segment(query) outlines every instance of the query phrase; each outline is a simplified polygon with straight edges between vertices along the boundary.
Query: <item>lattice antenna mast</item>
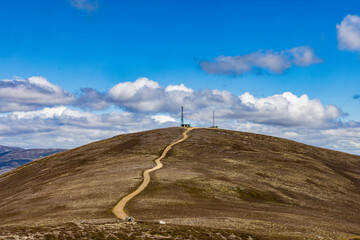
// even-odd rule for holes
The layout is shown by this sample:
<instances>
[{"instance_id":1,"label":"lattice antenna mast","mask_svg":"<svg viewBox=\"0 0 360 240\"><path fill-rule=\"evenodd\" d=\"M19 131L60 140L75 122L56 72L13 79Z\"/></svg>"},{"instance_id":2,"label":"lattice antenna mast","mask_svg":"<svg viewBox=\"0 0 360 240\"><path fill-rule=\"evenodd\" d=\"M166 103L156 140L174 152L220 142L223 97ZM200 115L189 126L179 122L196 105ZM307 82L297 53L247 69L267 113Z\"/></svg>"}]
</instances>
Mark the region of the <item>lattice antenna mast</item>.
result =
<instances>
[{"instance_id":1,"label":"lattice antenna mast","mask_svg":"<svg viewBox=\"0 0 360 240\"><path fill-rule=\"evenodd\" d=\"M185 125L184 124L184 120L183 109L183 105L181 108L181 126Z\"/></svg>"},{"instance_id":2,"label":"lattice antenna mast","mask_svg":"<svg viewBox=\"0 0 360 240\"><path fill-rule=\"evenodd\" d=\"M215 113L213 109L213 126L215 126Z\"/></svg>"}]
</instances>

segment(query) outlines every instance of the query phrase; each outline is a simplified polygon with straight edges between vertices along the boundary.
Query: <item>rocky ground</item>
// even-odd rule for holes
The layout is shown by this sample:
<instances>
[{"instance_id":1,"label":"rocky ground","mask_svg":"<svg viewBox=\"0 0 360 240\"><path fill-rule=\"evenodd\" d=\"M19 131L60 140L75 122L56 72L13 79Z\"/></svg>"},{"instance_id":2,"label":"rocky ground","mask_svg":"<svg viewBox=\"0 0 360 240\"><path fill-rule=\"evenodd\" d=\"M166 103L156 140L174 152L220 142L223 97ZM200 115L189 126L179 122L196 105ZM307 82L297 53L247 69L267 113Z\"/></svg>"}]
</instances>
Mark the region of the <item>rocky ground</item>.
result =
<instances>
[{"instance_id":1,"label":"rocky ground","mask_svg":"<svg viewBox=\"0 0 360 240\"><path fill-rule=\"evenodd\" d=\"M37 240L43 240L88 239L109 239L111 240L120 239L124 240L129 239L220 239L218 240L227 239L241 240L260 239L264 239L251 235L234 231L196 227L194 227L154 223L136 222L127 223L122 222L101 223L103 224L91 223L70 223L62 225L49 227L0 227L0 239L9 240L17 240L24 239L28 240L32 239Z\"/></svg>"}]
</instances>

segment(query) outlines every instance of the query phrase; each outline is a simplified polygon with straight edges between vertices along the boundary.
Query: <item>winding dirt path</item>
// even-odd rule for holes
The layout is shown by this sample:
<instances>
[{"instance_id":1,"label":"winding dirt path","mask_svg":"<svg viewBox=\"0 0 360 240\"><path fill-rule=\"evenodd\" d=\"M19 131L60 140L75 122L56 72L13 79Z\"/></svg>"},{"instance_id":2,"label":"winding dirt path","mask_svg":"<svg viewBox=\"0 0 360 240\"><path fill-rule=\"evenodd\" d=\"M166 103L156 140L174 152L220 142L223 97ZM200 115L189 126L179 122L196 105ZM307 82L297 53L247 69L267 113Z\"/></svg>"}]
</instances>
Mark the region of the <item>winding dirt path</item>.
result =
<instances>
[{"instance_id":1,"label":"winding dirt path","mask_svg":"<svg viewBox=\"0 0 360 240\"><path fill-rule=\"evenodd\" d=\"M133 198L140 193L146 188L150 181L150 175L149 173L162 168L164 166L161 162L162 159L165 158L168 151L172 149L173 146L187 139L188 137L187 133L192 130L192 128L188 128L187 130L183 132L183 138L177 141L172 143L166 147L161 156L155 160L156 166L150 169L145 170L143 173L143 181L139 187L136 190L122 198L118 204L112 210L116 217L121 218L119 219L124 219L129 216L125 213L124 209L126 204Z\"/></svg>"}]
</instances>

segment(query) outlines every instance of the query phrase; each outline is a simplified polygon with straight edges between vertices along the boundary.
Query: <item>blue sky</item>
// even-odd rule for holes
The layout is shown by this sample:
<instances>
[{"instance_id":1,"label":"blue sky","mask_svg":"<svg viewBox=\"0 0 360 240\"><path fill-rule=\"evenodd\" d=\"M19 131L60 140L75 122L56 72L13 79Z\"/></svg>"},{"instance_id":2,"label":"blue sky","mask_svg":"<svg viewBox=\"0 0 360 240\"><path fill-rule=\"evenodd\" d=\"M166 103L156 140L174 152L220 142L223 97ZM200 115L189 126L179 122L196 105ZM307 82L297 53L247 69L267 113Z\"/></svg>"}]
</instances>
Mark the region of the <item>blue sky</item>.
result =
<instances>
[{"instance_id":1,"label":"blue sky","mask_svg":"<svg viewBox=\"0 0 360 240\"><path fill-rule=\"evenodd\" d=\"M360 101L352 97L360 92L360 49L357 45L359 29L360 1L354 1L229 1L175 1L60 0L56 1L40 0L4 1L0 13L0 80L0 102L2 106L0 124L0 144L27 147L73 147L95 140L126 132L176 125L178 120L178 106L186 105L188 119L199 126L208 126L207 113L211 107L217 109L219 125L229 129L258 132L288 138L315 145L350 152L357 153L360 146L360 136L355 135L360 117ZM65 135L57 131L60 126L70 132L84 133L82 137ZM30 122L38 127L30 130L25 128ZM305 93L309 101L299 101ZM169 85L178 86L175 91L170 91ZM256 100L248 100L246 91ZM109 120L112 114L116 115L118 120ZM346 20L350 20L350 31L345 24ZM91 89L85 95L84 88ZM124 114L132 119L124 120ZM289 91L294 97L284 94ZM42 76L36 80L28 78ZM327 110L328 106L336 108Z\"/></svg>"}]
</instances>

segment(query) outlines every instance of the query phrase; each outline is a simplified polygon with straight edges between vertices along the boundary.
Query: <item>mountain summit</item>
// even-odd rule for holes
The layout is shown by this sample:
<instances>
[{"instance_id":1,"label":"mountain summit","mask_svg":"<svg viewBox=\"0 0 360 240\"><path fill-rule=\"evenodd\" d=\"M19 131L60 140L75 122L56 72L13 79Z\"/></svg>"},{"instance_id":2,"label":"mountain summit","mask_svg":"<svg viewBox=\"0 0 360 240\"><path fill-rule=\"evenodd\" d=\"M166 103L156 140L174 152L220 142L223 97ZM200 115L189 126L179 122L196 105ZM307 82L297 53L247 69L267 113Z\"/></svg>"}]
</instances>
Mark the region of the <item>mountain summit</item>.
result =
<instances>
[{"instance_id":1,"label":"mountain summit","mask_svg":"<svg viewBox=\"0 0 360 240\"><path fill-rule=\"evenodd\" d=\"M321 235L326 238L360 236L360 157L340 152L315 147L280 138L256 134L218 129L195 128L188 132L188 138L172 147L161 161L163 168L151 173L150 183L144 190L128 202L124 209L127 214L141 221L163 221L173 224L251 232L258 235L299 239ZM102 222L116 219L112 210L122 198L135 190L143 181L142 172L155 166L154 162L163 152L168 145L182 138L184 128L166 128L117 136L43 158L25 165L0 177L0 226L33 226L88 221Z\"/></svg>"}]
</instances>

